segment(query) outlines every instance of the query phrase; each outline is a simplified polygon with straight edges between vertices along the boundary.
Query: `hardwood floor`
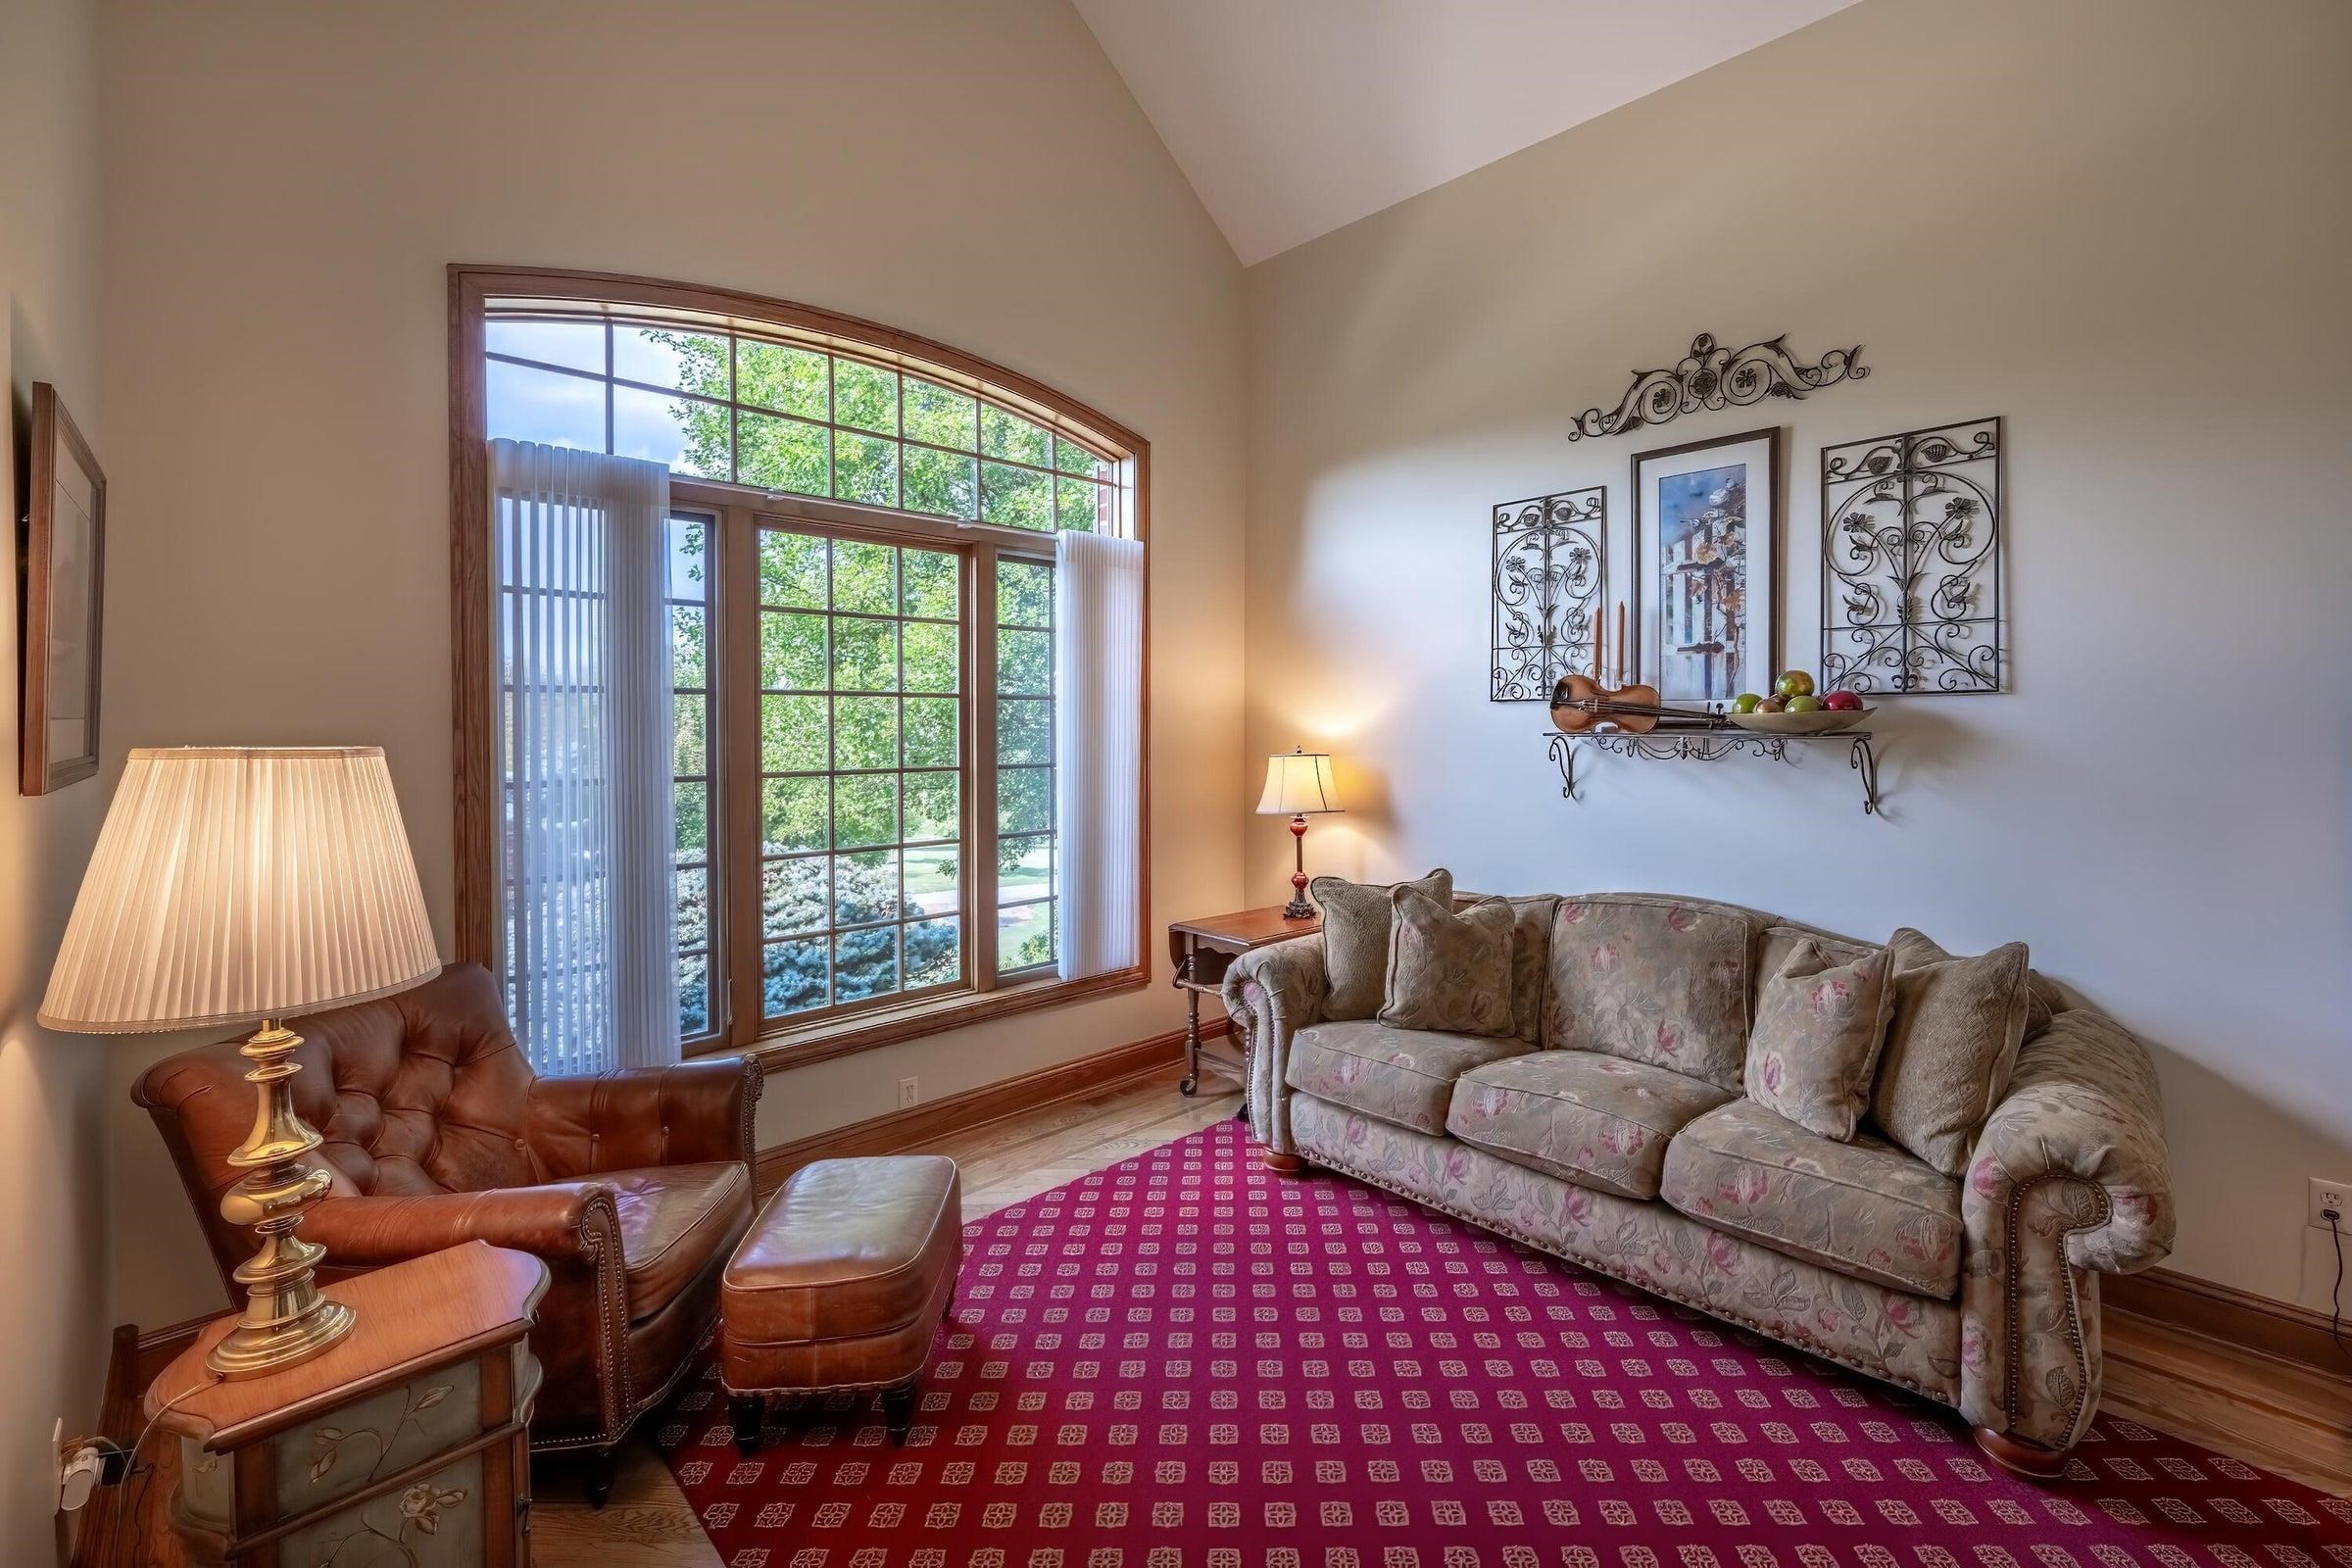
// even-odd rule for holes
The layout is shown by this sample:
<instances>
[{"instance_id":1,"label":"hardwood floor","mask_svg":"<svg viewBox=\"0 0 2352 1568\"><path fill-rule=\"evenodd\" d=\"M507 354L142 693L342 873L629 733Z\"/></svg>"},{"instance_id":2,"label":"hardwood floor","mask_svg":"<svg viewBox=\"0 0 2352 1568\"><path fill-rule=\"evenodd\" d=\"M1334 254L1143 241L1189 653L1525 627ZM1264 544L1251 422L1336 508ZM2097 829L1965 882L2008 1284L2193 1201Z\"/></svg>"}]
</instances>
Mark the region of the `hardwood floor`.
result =
<instances>
[{"instance_id":1,"label":"hardwood floor","mask_svg":"<svg viewBox=\"0 0 2352 1568\"><path fill-rule=\"evenodd\" d=\"M2352 1380L2322 1379L2298 1367L2110 1309L2104 1317L2105 1407L2337 1494L2352 1495ZM1240 1102L1233 1093L1182 1100L1169 1069L922 1147L955 1157L962 1168L964 1215L980 1217L1232 1114ZM645 1439L627 1445L611 1501L602 1512L586 1507L575 1472L544 1462L535 1473L534 1561L542 1568L723 1568L666 1469Z\"/></svg>"}]
</instances>

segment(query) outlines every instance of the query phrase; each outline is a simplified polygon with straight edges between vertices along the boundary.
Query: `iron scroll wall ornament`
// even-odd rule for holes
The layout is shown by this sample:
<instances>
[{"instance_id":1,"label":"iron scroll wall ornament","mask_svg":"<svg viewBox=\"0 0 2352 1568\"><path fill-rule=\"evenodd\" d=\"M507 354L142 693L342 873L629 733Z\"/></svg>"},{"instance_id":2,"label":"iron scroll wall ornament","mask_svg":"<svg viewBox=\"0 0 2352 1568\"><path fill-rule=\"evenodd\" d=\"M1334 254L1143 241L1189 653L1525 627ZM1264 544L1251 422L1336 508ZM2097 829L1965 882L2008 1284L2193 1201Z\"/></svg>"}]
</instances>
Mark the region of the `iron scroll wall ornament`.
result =
<instances>
[{"instance_id":1,"label":"iron scroll wall ornament","mask_svg":"<svg viewBox=\"0 0 2352 1568\"><path fill-rule=\"evenodd\" d=\"M1606 489L1598 486L1496 506L1494 510L1492 541L1491 702L1547 701L1560 678L1572 671L1592 672L1592 618L1605 579Z\"/></svg>"},{"instance_id":2,"label":"iron scroll wall ornament","mask_svg":"<svg viewBox=\"0 0 2352 1568\"><path fill-rule=\"evenodd\" d=\"M2002 513L2001 503L2002 420L1994 416L1827 448L1822 451L1823 613L1820 667L1826 684L1867 694L1908 695L1996 693L2005 687L2001 595Z\"/></svg>"},{"instance_id":3,"label":"iron scroll wall ornament","mask_svg":"<svg viewBox=\"0 0 2352 1568\"><path fill-rule=\"evenodd\" d=\"M1866 378L1871 370L1859 363L1861 346L1830 351L1809 368L1794 358L1785 348L1785 335L1734 351L1719 346L1710 333L1694 337L1689 355L1673 368L1640 371L1614 411L1592 408L1578 416L1567 435L1570 440L1618 434L1644 425L1663 424L1680 415L1752 404L1767 396L1801 399L1810 392L1844 381Z\"/></svg>"}]
</instances>

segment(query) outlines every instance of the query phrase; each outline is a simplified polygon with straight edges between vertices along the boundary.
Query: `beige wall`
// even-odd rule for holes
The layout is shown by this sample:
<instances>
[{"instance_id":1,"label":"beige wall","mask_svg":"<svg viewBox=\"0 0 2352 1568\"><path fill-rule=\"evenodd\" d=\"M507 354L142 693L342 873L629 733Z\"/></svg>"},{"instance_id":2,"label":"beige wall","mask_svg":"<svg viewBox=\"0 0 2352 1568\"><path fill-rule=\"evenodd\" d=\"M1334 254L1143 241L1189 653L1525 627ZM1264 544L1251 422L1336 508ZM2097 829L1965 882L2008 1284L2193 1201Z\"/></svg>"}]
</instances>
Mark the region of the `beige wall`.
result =
<instances>
[{"instance_id":1,"label":"beige wall","mask_svg":"<svg viewBox=\"0 0 2352 1568\"><path fill-rule=\"evenodd\" d=\"M13 695L0 710L0 1316L12 1348L0 1357L0 1561L26 1565L50 1560L53 1494L42 1479L54 1420L64 1417L70 1433L86 1432L96 1414L107 1345L104 1130L108 1042L49 1035L34 1024L49 966L101 815L102 784L89 780L45 797L24 798L16 790L18 710ZM0 466L0 516L21 517L32 381L52 382L105 463L112 463L107 428L99 422L97 288L99 226L95 17L83 0L14 0L0 8L0 364L7 368L9 461ZM0 593L0 647L18 657L17 595Z\"/></svg>"},{"instance_id":2,"label":"beige wall","mask_svg":"<svg viewBox=\"0 0 2352 1568\"><path fill-rule=\"evenodd\" d=\"M1238 891L1241 293L1239 267L1076 16L1061 0L843 4L721 0L666 5L370 0L327 6L120 0L102 14L108 268L109 461L120 509L110 653L122 684L109 743L360 741L386 745L439 930L449 933L451 874L445 263L461 260L602 269L737 286L862 315L932 336L1036 376L1139 430L1153 443L1152 827L1154 918L1231 906ZM888 1111L908 1073L933 1099L1173 1027L1176 996L1163 985L771 1077L760 1129L767 1144ZM118 1182L153 1199L118 1214L116 1315L154 1324L217 1306L220 1292L152 1130L125 1103L130 1076L157 1049L125 1048L111 1093Z\"/></svg>"},{"instance_id":3,"label":"beige wall","mask_svg":"<svg viewBox=\"0 0 2352 1568\"><path fill-rule=\"evenodd\" d=\"M1250 364L1248 755L1302 740L1334 749L1352 812L1308 839L1322 869L1391 874L1448 862L1463 885L1498 892L1634 886L1725 897L1871 937L1911 922L1961 951L2022 937L2041 967L2136 1027L2160 1058L2182 1209L2177 1267L2277 1298L2324 1302L2332 1260L2302 1215L2306 1175L2352 1178L2347 793L2352 393L2348 395L2352 12L2335 0L2007 0L1957 8L1928 0L1874 0L1248 271ZM1904 704L1882 722L1888 819L1865 819L1839 749L1785 769L1747 760L1705 766L1601 759L1573 805L1544 754L1542 708L1486 702L1488 508L1498 501L1605 482L1624 541L1631 452L1778 423L1788 430L1787 650L1817 662L1819 447L1990 413L2008 416L2013 695ZM1569 417L1622 393L1631 368L1672 363L1700 330L1739 344L1784 332L1803 354L1861 342L1869 380L1617 438L1567 443ZM1278 878L1289 840L1271 823L1249 834L1250 886Z\"/></svg>"}]
</instances>

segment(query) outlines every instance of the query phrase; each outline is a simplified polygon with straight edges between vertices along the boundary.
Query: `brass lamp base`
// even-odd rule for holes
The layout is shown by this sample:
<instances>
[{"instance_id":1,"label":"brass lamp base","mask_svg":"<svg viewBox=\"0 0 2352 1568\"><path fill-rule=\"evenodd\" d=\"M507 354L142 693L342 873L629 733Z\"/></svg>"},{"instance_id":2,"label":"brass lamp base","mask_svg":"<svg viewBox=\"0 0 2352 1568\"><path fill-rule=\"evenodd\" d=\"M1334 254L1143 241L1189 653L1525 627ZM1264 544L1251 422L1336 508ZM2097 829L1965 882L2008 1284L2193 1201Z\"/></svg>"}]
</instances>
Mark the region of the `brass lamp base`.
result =
<instances>
[{"instance_id":1,"label":"brass lamp base","mask_svg":"<svg viewBox=\"0 0 2352 1568\"><path fill-rule=\"evenodd\" d=\"M303 1159L323 1141L294 1110L289 1080L302 1066L291 1058L302 1038L269 1019L239 1050L254 1063L245 1079L258 1087L255 1123L245 1142L225 1158L248 1173L221 1198L220 1213L233 1224L254 1228L260 1244L256 1253L233 1272L249 1298L240 1322L208 1355L208 1366L227 1379L263 1376L313 1358L343 1339L357 1323L353 1309L320 1295L314 1274L325 1249L293 1236L306 1209L331 1187L331 1175Z\"/></svg>"}]
</instances>

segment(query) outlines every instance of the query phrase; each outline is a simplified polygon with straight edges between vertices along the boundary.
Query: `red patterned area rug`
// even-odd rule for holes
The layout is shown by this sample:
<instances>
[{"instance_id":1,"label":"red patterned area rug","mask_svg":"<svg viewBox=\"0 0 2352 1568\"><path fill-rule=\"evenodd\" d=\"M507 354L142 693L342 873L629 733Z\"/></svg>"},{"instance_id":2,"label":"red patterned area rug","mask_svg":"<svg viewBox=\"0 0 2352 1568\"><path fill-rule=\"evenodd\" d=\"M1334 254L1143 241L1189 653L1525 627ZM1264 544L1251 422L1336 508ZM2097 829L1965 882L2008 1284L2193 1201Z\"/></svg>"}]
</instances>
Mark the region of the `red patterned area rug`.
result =
<instances>
[{"instance_id":1,"label":"red patterned area rug","mask_svg":"<svg viewBox=\"0 0 2352 1568\"><path fill-rule=\"evenodd\" d=\"M2352 1568L2352 1504L2128 1422L2102 1417L2060 1482L2040 1487L1989 1468L1953 1413L1341 1177L1287 1182L1260 1171L1240 1126L1225 1122L973 1223L953 1322L940 1335L909 1444L893 1447L871 1400L845 1398L785 1417L757 1457L739 1459L713 1370L674 1400L657 1435L726 1568Z\"/></svg>"}]
</instances>

